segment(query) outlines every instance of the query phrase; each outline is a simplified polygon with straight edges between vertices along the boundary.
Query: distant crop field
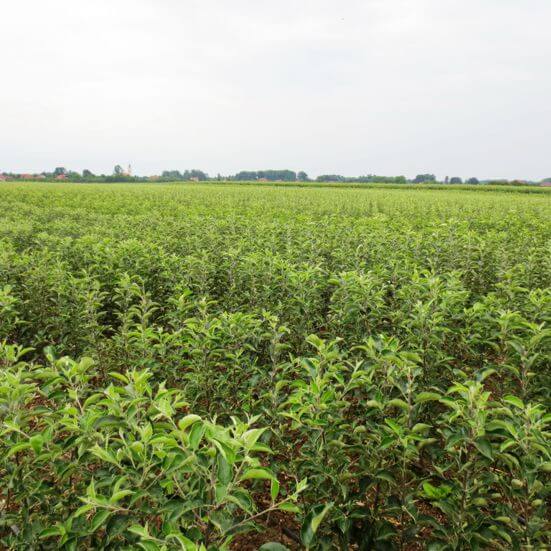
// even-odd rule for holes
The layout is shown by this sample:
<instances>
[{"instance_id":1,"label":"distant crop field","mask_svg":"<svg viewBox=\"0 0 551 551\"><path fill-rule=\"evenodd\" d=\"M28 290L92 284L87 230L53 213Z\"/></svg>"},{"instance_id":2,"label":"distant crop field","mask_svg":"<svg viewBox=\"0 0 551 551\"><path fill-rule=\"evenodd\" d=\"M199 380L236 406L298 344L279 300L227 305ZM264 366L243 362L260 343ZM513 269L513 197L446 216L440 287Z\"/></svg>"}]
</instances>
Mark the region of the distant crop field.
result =
<instances>
[{"instance_id":1,"label":"distant crop field","mask_svg":"<svg viewBox=\"0 0 551 551\"><path fill-rule=\"evenodd\" d=\"M544 189L453 187L348 186L205 184L48 184L0 183L0 549L140 549L151 550L295 549L390 550L546 549L550 544L549 506L551 467L551 193Z\"/></svg>"}]
</instances>

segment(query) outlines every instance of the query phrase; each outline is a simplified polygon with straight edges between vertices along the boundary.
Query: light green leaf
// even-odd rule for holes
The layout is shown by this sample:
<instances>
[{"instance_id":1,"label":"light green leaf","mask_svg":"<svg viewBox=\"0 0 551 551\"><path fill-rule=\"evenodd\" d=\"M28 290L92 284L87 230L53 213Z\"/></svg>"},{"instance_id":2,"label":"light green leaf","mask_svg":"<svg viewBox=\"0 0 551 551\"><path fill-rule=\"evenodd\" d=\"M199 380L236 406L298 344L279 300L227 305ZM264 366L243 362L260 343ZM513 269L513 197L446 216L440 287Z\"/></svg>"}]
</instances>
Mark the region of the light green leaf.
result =
<instances>
[{"instance_id":1,"label":"light green leaf","mask_svg":"<svg viewBox=\"0 0 551 551\"><path fill-rule=\"evenodd\" d=\"M520 409L524 409L525 406L523 401L519 398L515 396L511 395L508 395L503 397L503 401Z\"/></svg>"},{"instance_id":2,"label":"light green leaf","mask_svg":"<svg viewBox=\"0 0 551 551\"><path fill-rule=\"evenodd\" d=\"M433 392L421 392L415 396L415 404L419 404L431 401L437 401L441 399L441 395L437 393Z\"/></svg>"},{"instance_id":3,"label":"light green leaf","mask_svg":"<svg viewBox=\"0 0 551 551\"><path fill-rule=\"evenodd\" d=\"M286 512L296 513L300 513L300 509L296 504L288 502L283 502L285 503L281 503L278 507L279 510Z\"/></svg>"},{"instance_id":4,"label":"light green leaf","mask_svg":"<svg viewBox=\"0 0 551 551\"><path fill-rule=\"evenodd\" d=\"M272 502L275 502L279 494L280 486L279 481L274 477L271 481L270 493Z\"/></svg>"},{"instance_id":5,"label":"light green leaf","mask_svg":"<svg viewBox=\"0 0 551 551\"><path fill-rule=\"evenodd\" d=\"M308 549L313 541L319 526L333 505L331 502L325 505L326 506L321 505L314 507L307 516L303 523L301 530L301 541Z\"/></svg>"},{"instance_id":6,"label":"light green leaf","mask_svg":"<svg viewBox=\"0 0 551 551\"><path fill-rule=\"evenodd\" d=\"M107 519L111 514L111 510L100 510L95 514L91 520L90 531L95 532L98 528L102 527Z\"/></svg>"},{"instance_id":7,"label":"light green leaf","mask_svg":"<svg viewBox=\"0 0 551 551\"><path fill-rule=\"evenodd\" d=\"M241 481L252 479L263 479L272 480L275 478L272 472L266 469L260 468L253 468L246 470L243 474L240 479Z\"/></svg>"},{"instance_id":8,"label":"light green leaf","mask_svg":"<svg viewBox=\"0 0 551 551\"><path fill-rule=\"evenodd\" d=\"M195 423L201 420L201 416L193 414L189 414L184 417L178 422L178 428L183 431L190 426Z\"/></svg>"},{"instance_id":9,"label":"light green leaf","mask_svg":"<svg viewBox=\"0 0 551 551\"><path fill-rule=\"evenodd\" d=\"M285 546L279 543L275 542L270 542L263 544L259 549L259 551L289 551L289 549Z\"/></svg>"}]
</instances>

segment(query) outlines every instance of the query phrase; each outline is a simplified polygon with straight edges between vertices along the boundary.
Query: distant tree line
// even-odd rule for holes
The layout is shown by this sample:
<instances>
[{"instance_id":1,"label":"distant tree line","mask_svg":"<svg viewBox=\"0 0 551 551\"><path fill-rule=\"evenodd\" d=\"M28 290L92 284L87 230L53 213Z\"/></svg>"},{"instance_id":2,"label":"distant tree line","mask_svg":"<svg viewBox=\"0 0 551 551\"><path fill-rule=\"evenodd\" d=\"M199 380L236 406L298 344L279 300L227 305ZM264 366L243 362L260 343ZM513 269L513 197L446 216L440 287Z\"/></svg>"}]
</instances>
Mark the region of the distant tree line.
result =
<instances>
[{"instance_id":1,"label":"distant tree line","mask_svg":"<svg viewBox=\"0 0 551 551\"><path fill-rule=\"evenodd\" d=\"M329 174L321 175L316 178L316 182L334 182L357 183L389 183L404 184L408 182L405 176L385 176L371 175L355 177L346 177L341 175Z\"/></svg>"},{"instance_id":2,"label":"distant tree line","mask_svg":"<svg viewBox=\"0 0 551 551\"><path fill-rule=\"evenodd\" d=\"M457 177L456 176L449 178L451 177L446 176L444 180L445 185L446 184L462 184L464 183L462 179L463 178ZM472 177L464 181L466 184L475 185L480 184L480 182L476 177Z\"/></svg>"},{"instance_id":3,"label":"distant tree line","mask_svg":"<svg viewBox=\"0 0 551 551\"><path fill-rule=\"evenodd\" d=\"M80 173L61 166L57 167L51 172L45 171L38 174L10 173L0 172L0 180L65 180L73 182L103 182L108 183L157 181L161 182L182 181L232 181L283 182L370 183L405 184L441 183L453 185L465 183L471 185L485 184L496 185L528 185L547 184L551 183L551 178L547 178L538 182L534 181L498 179L492 180L480 180L476 177L472 177L465 180L458 176L446 177L440 181L431 173L417 174L413 179L409 179L402 175L398 176L384 176L372 174L350 177L337 174L324 174L317 176L314 180L310 179L305 171L295 171L287 169L276 170L272 169L266 170L241 171L233 175L211 177L205 172L199 169L173 170L163 170L160 175L146 176L136 176L131 174L130 167L125 171L121 165L115 165L112 174L94 174L90 169L85 169Z\"/></svg>"},{"instance_id":4,"label":"distant tree line","mask_svg":"<svg viewBox=\"0 0 551 551\"><path fill-rule=\"evenodd\" d=\"M308 181L308 177L306 173L302 171L297 173L297 172L291 170L285 169L283 170L270 170L248 171L241 171L230 177L231 180L240 181L254 181L258 180L275 181L286 181L290 182L295 181Z\"/></svg>"},{"instance_id":5,"label":"distant tree line","mask_svg":"<svg viewBox=\"0 0 551 551\"><path fill-rule=\"evenodd\" d=\"M196 169L186 170L183 172L176 170L166 170L161 173L161 178L165 179L176 180L191 180L204 181L209 180L208 174L200 170Z\"/></svg>"}]
</instances>

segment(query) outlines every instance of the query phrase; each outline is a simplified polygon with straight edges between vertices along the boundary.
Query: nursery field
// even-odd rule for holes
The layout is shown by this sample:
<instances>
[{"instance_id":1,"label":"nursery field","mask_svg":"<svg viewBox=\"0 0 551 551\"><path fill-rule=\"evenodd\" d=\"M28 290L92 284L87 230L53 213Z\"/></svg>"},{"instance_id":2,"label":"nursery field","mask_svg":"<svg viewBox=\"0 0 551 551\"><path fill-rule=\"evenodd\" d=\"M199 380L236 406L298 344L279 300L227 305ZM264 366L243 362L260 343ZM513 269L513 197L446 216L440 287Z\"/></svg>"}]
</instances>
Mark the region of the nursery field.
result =
<instances>
[{"instance_id":1,"label":"nursery field","mask_svg":"<svg viewBox=\"0 0 551 551\"><path fill-rule=\"evenodd\" d=\"M289 550L301 549L378 550L544 550L551 546L551 193L544 191L458 189L309 187L224 184L121 185L0 183L0 549Z\"/></svg>"}]
</instances>

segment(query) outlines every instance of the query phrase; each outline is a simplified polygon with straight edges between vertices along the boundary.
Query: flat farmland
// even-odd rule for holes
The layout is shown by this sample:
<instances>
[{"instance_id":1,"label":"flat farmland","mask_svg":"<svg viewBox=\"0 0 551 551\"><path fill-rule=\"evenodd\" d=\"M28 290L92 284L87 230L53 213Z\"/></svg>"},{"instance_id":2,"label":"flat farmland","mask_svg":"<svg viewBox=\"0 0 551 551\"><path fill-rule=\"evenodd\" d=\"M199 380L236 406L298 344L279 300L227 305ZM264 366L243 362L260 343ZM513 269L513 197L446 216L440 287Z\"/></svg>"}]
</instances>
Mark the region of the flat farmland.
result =
<instances>
[{"instance_id":1,"label":"flat farmland","mask_svg":"<svg viewBox=\"0 0 551 551\"><path fill-rule=\"evenodd\" d=\"M551 194L548 190L506 187L253 185L231 184L75 184L1 183L0 194L0 547L19 549L265 549L544 549L550 542L551 400Z\"/></svg>"}]
</instances>

